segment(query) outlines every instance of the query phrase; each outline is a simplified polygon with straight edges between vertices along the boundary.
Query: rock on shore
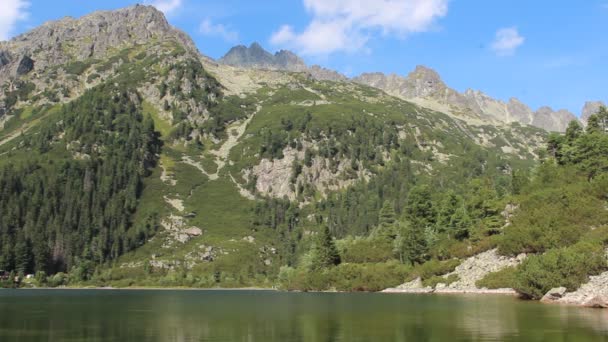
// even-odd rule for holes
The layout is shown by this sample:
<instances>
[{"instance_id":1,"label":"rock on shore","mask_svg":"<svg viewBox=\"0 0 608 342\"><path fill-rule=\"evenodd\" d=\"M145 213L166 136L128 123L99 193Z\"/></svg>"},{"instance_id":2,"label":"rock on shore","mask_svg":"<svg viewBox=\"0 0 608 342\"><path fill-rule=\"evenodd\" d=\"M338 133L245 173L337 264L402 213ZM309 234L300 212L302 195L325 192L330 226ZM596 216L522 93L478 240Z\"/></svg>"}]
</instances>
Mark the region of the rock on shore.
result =
<instances>
[{"instance_id":1,"label":"rock on shore","mask_svg":"<svg viewBox=\"0 0 608 342\"><path fill-rule=\"evenodd\" d=\"M608 308L608 272L605 272L597 276L591 276L589 282L583 285L576 291L568 293L555 301L557 303L574 305L599 308Z\"/></svg>"},{"instance_id":2,"label":"rock on shore","mask_svg":"<svg viewBox=\"0 0 608 342\"><path fill-rule=\"evenodd\" d=\"M471 257L462 262L454 271L443 276L446 279L452 275L458 276L458 280L448 285L440 283L434 288L428 287L423 287L422 282L419 278L394 288L385 289L381 292L390 293L440 293L444 294L465 293L488 294L505 294L514 295L517 293L512 289L479 289L475 283L490 273L499 271L507 267L515 266L525 259L525 254L512 258L498 255L497 250L493 249Z\"/></svg>"}]
</instances>

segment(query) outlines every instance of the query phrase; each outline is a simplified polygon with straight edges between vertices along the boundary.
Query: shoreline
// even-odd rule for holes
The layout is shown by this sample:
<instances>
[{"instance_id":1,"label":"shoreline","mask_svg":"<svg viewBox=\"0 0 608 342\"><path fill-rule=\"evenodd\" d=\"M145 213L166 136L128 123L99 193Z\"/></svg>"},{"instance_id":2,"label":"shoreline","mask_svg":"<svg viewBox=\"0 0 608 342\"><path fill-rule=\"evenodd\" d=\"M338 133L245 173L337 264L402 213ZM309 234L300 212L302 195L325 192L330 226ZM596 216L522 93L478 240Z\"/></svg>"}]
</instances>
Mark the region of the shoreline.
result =
<instances>
[{"instance_id":1,"label":"shoreline","mask_svg":"<svg viewBox=\"0 0 608 342\"><path fill-rule=\"evenodd\" d=\"M362 291L337 291L333 290L323 291L293 291L283 290L276 288L249 287L229 288L205 288L183 287L80 287L33 287L29 288L0 288L0 290L48 290L55 291L66 290L103 291L202 291L206 291L210 292L217 291L231 291L238 292L251 291L285 293L334 293L347 294L366 293L396 295L402 294L409 295L436 295L459 296L507 296L526 301L515 290L511 289L447 289L415 288L404 289L394 288L388 288L381 291L370 292ZM530 300L530 302L559 306L584 308L591 309L603 309L605 307L591 306L576 302L558 301L540 301Z\"/></svg>"}]
</instances>

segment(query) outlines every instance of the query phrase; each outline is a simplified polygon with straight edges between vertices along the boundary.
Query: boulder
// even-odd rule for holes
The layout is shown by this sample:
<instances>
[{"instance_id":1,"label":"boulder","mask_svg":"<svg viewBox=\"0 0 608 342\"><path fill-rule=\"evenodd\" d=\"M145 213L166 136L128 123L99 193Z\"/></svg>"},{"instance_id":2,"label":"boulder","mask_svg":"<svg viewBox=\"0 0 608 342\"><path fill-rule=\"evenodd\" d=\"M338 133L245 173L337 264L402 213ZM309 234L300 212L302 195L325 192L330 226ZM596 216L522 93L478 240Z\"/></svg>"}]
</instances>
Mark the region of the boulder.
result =
<instances>
[{"instance_id":1,"label":"boulder","mask_svg":"<svg viewBox=\"0 0 608 342\"><path fill-rule=\"evenodd\" d=\"M200 228L194 227L190 227L184 231L184 233L190 236L198 236L202 235L202 231Z\"/></svg>"},{"instance_id":2,"label":"boulder","mask_svg":"<svg viewBox=\"0 0 608 342\"><path fill-rule=\"evenodd\" d=\"M584 307L595 308L608 308L608 296L598 295L597 295L586 301L583 304Z\"/></svg>"},{"instance_id":3,"label":"boulder","mask_svg":"<svg viewBox=\"0 0 608 342\"><path fill-rule=\"evenodd\" d=\"M17 75L21 76L26 74L33 70L34 68L34 61L28 56L23 56L23 57L19 63L19 65L17 69Z\"/></svg>"},{"instance_id":4,"label":"boulder","mask_svg":"<svg viewBox=\"0 0 608 342\"><path fill-rule=\"evenodd\" d=\"M9 64L11 59L9 53L5 51L0 51L0 68L2 68L4 66Z\"/></svg>"},{"instance_id":5,"label":"boulder","mask_svg":"<svg viewBox=\"0 0 608 342\"><path fill-rule=\"evenodd\" d=\"M541 300L541 302L552 302L556 301L560 299L566 294L567 290L565 287L557 287L559 288L554 288L549 291L545 294Z\"/></svg>"}]
</instances>

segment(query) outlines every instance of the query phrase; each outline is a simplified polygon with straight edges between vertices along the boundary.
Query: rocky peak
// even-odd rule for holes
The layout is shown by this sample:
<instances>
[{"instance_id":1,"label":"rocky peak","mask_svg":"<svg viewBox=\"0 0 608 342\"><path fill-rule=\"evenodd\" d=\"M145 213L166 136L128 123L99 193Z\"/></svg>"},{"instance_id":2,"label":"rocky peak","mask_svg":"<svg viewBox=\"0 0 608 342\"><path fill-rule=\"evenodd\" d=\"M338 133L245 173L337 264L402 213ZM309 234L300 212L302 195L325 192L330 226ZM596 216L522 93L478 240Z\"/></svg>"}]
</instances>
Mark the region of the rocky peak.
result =
<instances>
[{"instance_id":1,"label":"rocky peak","mask_svg":"<svg viewBox=\"0 0 608 342\"><path fill-rule=\"evenodd\" d=\"M333 70L328 69L315 65L308 67L302 58L291 51L287 50L281 50L275 53L274 55L267 51L259 44L255 42L248 47L241 45L231 48L223 57L219 59L220 63L237 67L258 69L281 70L295 72L305 72L311 75L315 79L319 80L342 81L348 80L347 77Z\"/></svg>"},{"instance_id":2,"label":"rocky peak","mask_svg":"<svg viewBox=\"0 0 608 342\"><path fill-rule=\"evenodd\" d=\"M50 21L26 33L20 35L7 42L0 42L0 67L4 72L0 73L0 81L8 75L5 69L9 68L8 76L18 76L20 71L28 72L35 68L36 70L73 61L80 61L91 58L103 59L109 52L123 47L149 43L154 40L174 39L190 52L198 54L198 51L189 36L169 25L163 13L151 6L136 5L131 7L110 11L98 11L77 19L68 17L55 21Z\"/></svg>"},{"instance_id":3,"label":"rocky peak","mask_svg":"<svg viewBox=\"0 0 608 342\"><path fill-rule=\"evenodd\" d=\"M587 121L591 115L596 114L602 106L607 106L601 101L589 101L587 102L586 102L582 110L581 115L581 121L586 125Z\"/></svg>"},{"instance_id":4,"label":"rocky peak","mask_svg":"<svg viewBox=\"0 0 608 342\"><path fill-rule=\"evenodd\" d=\"M532 125L546 129L547 131L551 131L564 132L571 120L577 120L576 116L570 112L564 109L561 109L555 112L551 107L543 106L536 111L533 116Z\"/></svg>"},{"instance_id":5,"label":"rocky peak","mask_svg":"<svg viewBox=\"0 0 608 342\"><path fill-rule=\"evenodd\" d=\"M248 47L241 45L231 48L228 53L221 58L219 62L232 66L250 68L255 68L274 69L292 71L304 71L306 66L303 60L291 51L285 50L278 51L274 55L267 51L258 43L254 42Z\"/></svg>"},{"instance_id":6,"label":"rocky peak","mask_svg":"<svg viewBox=\"0 0 608 342\"><path fill-rule=\"evenodd\" d=\"M425 66L421 65L417 65L413 71L408 75L408 78L413 79L423 79L427 81L439 83L443 83L439 74L434 70Z\"/></svg>"}]
</instances>

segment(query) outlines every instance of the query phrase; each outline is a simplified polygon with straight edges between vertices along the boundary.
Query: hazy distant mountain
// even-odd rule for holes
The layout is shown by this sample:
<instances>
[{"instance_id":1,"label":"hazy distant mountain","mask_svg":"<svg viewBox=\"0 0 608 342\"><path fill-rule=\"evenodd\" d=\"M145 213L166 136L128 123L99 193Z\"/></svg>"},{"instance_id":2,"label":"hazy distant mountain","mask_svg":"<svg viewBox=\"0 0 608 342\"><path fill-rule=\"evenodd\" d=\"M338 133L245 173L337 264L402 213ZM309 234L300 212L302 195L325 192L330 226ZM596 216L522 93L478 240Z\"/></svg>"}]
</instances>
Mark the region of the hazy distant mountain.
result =
<instances>
[{"instance_id":1,"label":"hazy distant mountain","mask_svg":"<svg viewBox=\"0 0 608 342\"><path fill-rule=\"evenodd\" d=\"M515 122L536 126L551 131L564 131L570 121L576 119L575 115L565 110L554 111L548 107L544 107L535 112L516 98L511 98L507 103L493 98L482 92L470 89L461 93L447 86L436 71L423 66L418 66L406 77L393 74L387 75L380 73L365 73L352 79L355 82L368 85L384 90L388 93L436 110L443 111L470 121L484 123L495 124Z\"/></svg>"},{"instance_id":2,"label":"hazy distant mountain","mask_svg":"<svg viewBox=\"0 0 608 342\"><path fill-rule=\"evenodd\" d=\"M308 72L316 79L323 80L342 81L347 80L347 77L333 70L328 69L315 65L308 67L302 59L291 51L285 50L281 50L273 54L263 49L259 43L255 42L248 47L241 45L231 48L223 57L218 60L221 63L237 67L250 68L291 71L296 72Z\"/></svg>"}]
</instances>

